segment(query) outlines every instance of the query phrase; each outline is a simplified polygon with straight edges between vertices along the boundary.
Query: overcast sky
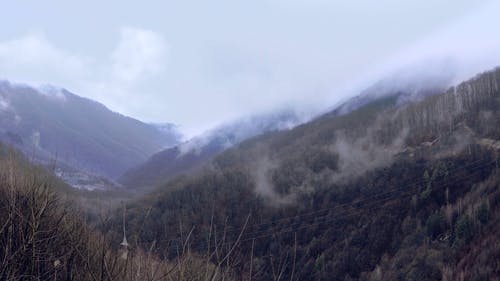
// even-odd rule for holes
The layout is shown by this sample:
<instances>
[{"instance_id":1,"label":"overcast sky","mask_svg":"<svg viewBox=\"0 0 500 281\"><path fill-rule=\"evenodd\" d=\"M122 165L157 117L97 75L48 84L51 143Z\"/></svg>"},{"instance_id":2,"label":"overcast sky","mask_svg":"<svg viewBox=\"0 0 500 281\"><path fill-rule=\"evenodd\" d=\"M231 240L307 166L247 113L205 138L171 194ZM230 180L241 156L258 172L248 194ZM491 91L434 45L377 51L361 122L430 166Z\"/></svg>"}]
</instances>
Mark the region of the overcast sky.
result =
<instances>
[{"instance_id":1,"label":"overcast sky","mask_svg":"<svg viewBox=\"0 0 500 281\"><path fill-rule=\"evenodd\" d=\"M500 36L500 1L456 0L378 0L262 0L240 1L234 0L130 1L92 0L82 1L32 0L16 0L3 2L0 23L0 79L37 84L49 83L101 102L113 110L149 122L172 122L180 125L190 136L222 122L253 113L267 111L283 106L316 109L334 104L352 93L348 90L363 81L373 80L400 66L431 57L452 56L466 58L476 65L466 68L471 72L498 65Z\"/></svg>"}]
</instances>

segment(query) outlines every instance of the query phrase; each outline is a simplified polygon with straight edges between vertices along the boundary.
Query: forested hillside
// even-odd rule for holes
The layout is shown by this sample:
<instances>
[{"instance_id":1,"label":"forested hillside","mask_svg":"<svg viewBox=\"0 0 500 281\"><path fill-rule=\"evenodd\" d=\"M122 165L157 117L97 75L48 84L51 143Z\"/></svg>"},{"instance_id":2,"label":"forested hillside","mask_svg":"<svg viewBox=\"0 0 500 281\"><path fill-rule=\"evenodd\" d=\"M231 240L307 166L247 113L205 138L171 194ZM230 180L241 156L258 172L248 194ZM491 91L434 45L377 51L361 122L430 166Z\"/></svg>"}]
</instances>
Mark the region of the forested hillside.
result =
<instances>
[{"instance_id":1,"label":"forested hillside","mask_svg":"<svg viewBox=\"0 0 500 281\"><path fill-rule=\"evenodd\" d=\"M241 280L497 280L500 275L499 216L500 190L498 153L500 148L500 69L481 74L441 94L427 97L421 101L401 105L397 103L398 95L381 97L349 113L332 112L289 131L267 134L244 142L218 156L201 172L172 180L144 199L128 204L127 226L137 244L155 248L158 255L166 259L176 256L175 250L186 246L198 253L209 253L214 249L222 249L211 258L235 271ZM119 228L106 227L111 236L119 234ZM178 244L187 239L189 244Z\"/></svg>"},{"instance_id":2,"label":"forested hillside","mask_svg":"<svg viewBox=\"0 0 500 281\"><path fill-rule=\"evenodd\" d=\"M105 213L98 213L96 218L89 220L89 214L81 204L81 200L85 195L62 182L43 167L33 165L17 151L0 143L0 280L12 281L25 280L80 280L84 281L97 280L117 281L150 280L201 280L206 274L215 275L211 280L229 280L230 272L221 270L220 265L214 264L205 256L193 254L186 250L180 253L176 259L167 261L160 260L147 249L141 250L134 246L133 256L124 247L128 243L121 238L116 240L96 230L93 224L107 225L109 218ZM122 250L115 250L121 241Z\"/></svg>"},{"instance_id":3,"label":"forested hillside","mask_svg":"<svg viewBox=\"0 0 500 281\"><path fill-rule=\"evenodd\" d=\"M3 1L0 34L0 281L500 281L500 0L378 1L367 0L137 1L48 1Z\"/></svg>"},{"instance_id":4,"label":"forested hillside","mask_svg":"<svg viewBox=\"0 0 500 281\"><path fill-rule=\"evenodd\" d=\"M246 141L220 154L198 171L172 179L145 197L129 201L121 206L117 194L75 190L59 180L45 167L34 165L13 149L0 144L0 280L327 280L498 280L500 253L500 162L498 158L500 151L500 68L480 75L440 94L427 97L419 102L398 103L399 93L381 97L349 112L334 111L293 129L265 134Z\"/></svg>"},{"instance_id":5,"label":"forested hillside","mask_svg":"<svg viewBox=\"0 0 500 281\"><path fill-rule=\"evenodd\" d=\"M174 178L177 176L189 174L195 172L221 152L238 144L245 140L265 133L289 129L301 121L297 113L290 110L283 110L281 111L258 115L247 118L243 118L218 127L191 139L174 147L168 148L151 156L147 161L127 171L119 180L122 184L132 190L149 190Z\"/></svg>"}]
</instances>

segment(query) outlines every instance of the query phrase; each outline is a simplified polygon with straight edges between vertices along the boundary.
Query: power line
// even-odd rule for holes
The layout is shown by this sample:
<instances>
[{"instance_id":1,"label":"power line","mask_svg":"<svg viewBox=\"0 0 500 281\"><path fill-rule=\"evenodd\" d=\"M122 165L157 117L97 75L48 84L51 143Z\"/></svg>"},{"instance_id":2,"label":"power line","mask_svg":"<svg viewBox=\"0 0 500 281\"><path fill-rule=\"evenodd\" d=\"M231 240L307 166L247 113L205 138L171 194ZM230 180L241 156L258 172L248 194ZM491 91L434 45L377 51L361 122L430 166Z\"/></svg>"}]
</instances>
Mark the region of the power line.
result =
<instances>
[{"instance_id":1,"label":"power line","mask_svg":"<svg viewBox=\"0 0 500 281\"><path fill-rule=\"evenodd\" d=\"M278 222L290 219L295 219L325 211L330 211L342 207L356 208L356 206L366 208L366 206L361 206L362 203L366 201L370 201L372 205L379 204L397 197L389 197L387 198L377 199L375 202L373 198L367 198L354 202L338 205L334 207L308 213L280 219L271 222L256 224L252 227L260 226L264 226L267 224L273 223L274 224ZM338 213L328 214L313 217L313 219L319 220L324 219L324 221L317 222L296 228L297 224L303 224L303 222L297 222L284 228L282 227L279 229L281 234L302 229L329 222L334 220L328 220L328 218L352 211L348 209L344 209ZM246 236L254 235L253 237L249 237L240 241L243 242L275 235L279 227L273 227L275 228L254 231L246 234ZM471 165L483 161L482 159L457 168L453 171L457 171L470 167L474 169L482 168L495 162L493 161L488 162L481 165ZM414 194L408 194L403 196L403 194L412 192L414 189L418 189L421 182L412 183L413 188L407 190L401 193L397 194L398 198L404 198ZM199 242L195 249L199 249L201 250L206 249L210 246L211 242ZM398 187L386 192L377 194L375 196L388 195L397 191L402 191L403 187ZM462 180L462 177L456 177L454 182L448 179L444 186L452 184L457 180ZM177 242L177 239L171 239L169 240L158 240L155 242ZM356 212L343 216L348 217L356 214ZM232 241L230 242L224 242L223 245L235 243ZM141 242L140 244L148 243L146 242ZM356 211L361 213L361 210ZM175 247L174 244L171 248ZM222 244L216 245L221 246ZM337 220L338 218L333 219Z\"/></svg>"},{"instance_id":2,"label":"power line","mask_svg":"<svg viewBox=\"0 0 500 281\"><path fill-rule=\"evenodd\" d=\"M339 208L345 207L356 204L360 204L366 201L372 201L374 197L368 197L375 194L375 197L382 196L396 192L401 191L409 187L421 184L426 183L427 179L421 179L421 180L387 190L381 193L371 194L366 195L366 198L359 200L355 202L350 202L342 204L337 205L333 207L326 208L288 217L282 218L276 220L250 225L246 228L251 229L258 227L262 227L293 219L297 219L313 215L328 211L332 211ZM450 173L458 172L458 171L472 167L472 169L488 165L495 161L488 162L483 165L476 166L475 164L481 163L485 159L480 159L475 161L448 171ZM227 227L224 232L226 235L233 234L242 230L235 227L232 227L233 230L227 231ZM168 239L166 240L156 240L156 242L176 242L178 239ZM150 243L152 242L139 242L142 244Z\"/></svg>"},{"instance_id":3,"label":"power line","mask_svg":"<svg viewBox=\"0 0 500 281\"><path fill-rule=\"evenodd\" d=\"M299 225L296 229L295 226L296 225L288 226L283 230L278 231L278 235L293 231L295 231L323 224L329 222L335 221L339 218L335 217L341 215L344 213L349 213L351 210L344 210L339 213L326 215L319 217L315 218L323 219L332 218L331 220L328 220L317 222L312 223L308 225L302 226ZM400 194L396 197L390 197L383 199L379 201L373 201L370 205L375 205L398 198L404 198L409 197L415 195L411 192L416 190L410 189L402 194L409 193L405 195ZM276 235L276 233L265 233L261 235L243 239L241 242L250 241L271 236ZM345 218L361 212L363 210L355 210L355 212L342 216ZM445 186L456 182L449 182L441 186ZM277 230L277 228L270 228L271 231ZM457 180L463 180L464 176L463 178L457 178ZM477 171L473 174L479 173L481 171ZM414 188L418 190L418 187ZM226 243L232 243L231 241ZM470 174L466 176L467 178Z\"/></svg>"},{"instance_id":4,"label":"power line","mask_svg":"<svg viewBox=\"0 0 500 281\"><path fill-rule=\"evenodd\" d=\"M373 198L365 198L365 199L354 202L347 203L335 206L336 207L326 208L322 210L316 211L301 215L284 218L271 222L270 223L274 223L294 218L298 218L302 216L309 215L317 213L324 211L338 209L336 208L344 207L356 204L360 204L366 201L373 201ZM381 193L375 195L379 196L389 194L396 191L399 191L403 188L399 187L397 187L389 191L388 191ZM472 163L470 163L461 167L457 167L456 171L463 169L470 166L474 166L474 164L483 160L479 160ZM155 240L158 242L177 242L177 239L171 239L169 240ZM472 168L479 168L487 165L491 163L489 161L488 163L474 167ZM426 181L424 180L416 183L412 183L411 186L413 186ZM256 224L253 226L263 226L269 223L262 223L260 224ZM225 231L226 235L228 234L227 230L226 232ZM259 231L255 232L259 234ZM147 243L149 242L145 242L143 243Z\"/></svg>"}]
</instances>

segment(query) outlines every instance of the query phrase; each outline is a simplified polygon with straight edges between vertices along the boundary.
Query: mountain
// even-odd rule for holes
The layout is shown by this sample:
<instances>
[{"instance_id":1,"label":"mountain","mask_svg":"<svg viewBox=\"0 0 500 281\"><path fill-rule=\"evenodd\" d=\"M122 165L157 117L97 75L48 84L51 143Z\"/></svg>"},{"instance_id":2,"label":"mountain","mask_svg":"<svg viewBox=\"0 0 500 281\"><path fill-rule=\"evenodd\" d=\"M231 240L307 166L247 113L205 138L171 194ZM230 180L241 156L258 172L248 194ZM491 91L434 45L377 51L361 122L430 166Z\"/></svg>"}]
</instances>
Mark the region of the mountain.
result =
<instances>
[{"instance_id":1,"label":"mountain","mask_svg":"<svg viewBox=\"0 0 500 281\"><path fill-rule=\"evenodd\" d=\"M289 110L284 110L274 113L258 115L242 119L220 126L190 140L176 146L157 153L151 157L144 163L127 171L119 181L123 185L136 189L139 187L151 187L167 181L177 176L190 173L201 167L212 159L217 154L249 138L268 132L286 130L291 128L303 120L296 112Z\"/></svg>"},{"instance_id":2,"label":"mountain","mask_svg":"<svg viewBox=\"0 0 500 281\"><path fill-rule=\"evenodd\" d=\"M342 114L331 112L289 130L269 132L244 141L220 153L200 169L185 176L166 181L147 197L131 202L127 208L127 224L131 233L141 233L135 238L138 245L150 245L154 252L168 259L176 256L176 249L184 247L200 255L208 255L213 262L226 265L224 272L232 272L237 281L249 275L255 280L472 280L496 280L500 275L497 262L500 255L500 168L500 68L484 73L440 93L401 103L398 95L382 95ZM121 217L117 216L114 230L106 229L108 235L118 240L121 233Z\"/></svg>"},{"instance_id":3,"label":"mountain","mask_svg":"<svg viewBox=\"0 0 500 281\"><path fill-rule=\"evenodd\" d=\"M165 137L170 138L174 138L177 142L182 139L183 136L179 130L179 128L177 125L170 123L150 123L148 124L153 126L159 131L165 135Z\"/></svg>"},{"instance_id":4,"label":"mountain","mask_svg":"<svg viewBox=\"0 0 500 281\"><path fill-rule=\"evenodd\" d=\"M119 204L115 193L77 190L62 182L44 167L35 165L25 157L0 142L0 199L1 205L0 254L6 257L0 267L2 280L17 280L25 278L77 280L335 280L379 281L384 280L497 280L500 276L498 265L500 254L500 110L500 68L484 73L440 93L401 103L399 98L406 93L382 95L348 112L331 112L287 130L272 130L241 141L214 156L198 169L167 181L147 196L131 201L105 218L101 212L82 212L79 204ZM8 108L10 104L2 100L2 108Z\"/></svg>"},{"instance_id":5,"label":"mountain","mask_svg":"<svg viewBox=\"0 0 500 281\"><path fill-rule=\"evenodd\" d=\"M163 126L159 129L155 126L143 123L137 120L111 111L100 103L75 95L64 89L49 87L36 88L4 81L0 83L0 140L12 145L37 161L45 163L55 160L60 172L68 171L69 175L75 175L74 170L79 171L81 177L88 178L83 174L115 179L128 169L144 161L153 154L165 148L177 144L179 137L178 132L172 127Z\"/></svg>"},{"instance_id":6,"label":"mountain","mask_svg":"<svg viewBox=\"0 0 500 281\"><path fill-rule=\"evenodd\" d=\"M397 105L421 100L428 96L441 93L453 85L454 80L457 79L457 72L449 62L445 61L433 62L428 66L417 64L402 68L391 75L388 75L367 88L362 90L360 94L353 97L333 109L331 113L340 114L346 114L369 103L384 97L393 96L397 96Z\"/></svg>"}]
</instances>

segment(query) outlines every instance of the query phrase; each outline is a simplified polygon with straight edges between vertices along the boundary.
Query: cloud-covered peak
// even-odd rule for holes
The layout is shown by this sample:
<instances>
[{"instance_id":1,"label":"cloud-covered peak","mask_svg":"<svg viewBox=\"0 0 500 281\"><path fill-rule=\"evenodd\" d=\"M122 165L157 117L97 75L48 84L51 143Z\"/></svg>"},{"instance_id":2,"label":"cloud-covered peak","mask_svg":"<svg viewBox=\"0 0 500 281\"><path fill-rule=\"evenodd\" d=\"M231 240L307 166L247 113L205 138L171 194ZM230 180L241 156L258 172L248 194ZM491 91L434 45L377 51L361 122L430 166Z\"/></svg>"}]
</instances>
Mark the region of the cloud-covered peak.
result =
<instances>
[{"instance_id":1,"label":"cloud-covered peak","mask_svg":"<svg viewBox=\"0 0 500 281\"><path fill-rule=\"evenodd\" d=\"M402 1L387 0L375 1L278 0L232 1L158 1L145 5L137 2L117 3L90 0L82 4L72 3L70 8L54 1L33 4L37 13L25 13L16 1L11 1L2 8L14 8L0 20L17 22L11 28L0 31L0 78L23 82L50 83L103 103L112 109L148 122L172 122L180 125L192 136L225 122L287 106L319 112L352 96L402 67L430 59L452 58L460 66L453 81L461 81L480 71L491 68L500 62L498 19L499 1L437 0L431 4L416 0ZM46 32L25 33L33 27ZM87 17L91 12L93 16L91 23Z\"/></svg>"},{"instance_id":2,"label":"cloud-covered peak","mask_svg":"<svg viewBox=\"0 0 500 281\"><path fill-rule=\"evenodd\" d=\"M6 79L13 82L24 83L37 88L42 93L55 97L64 97L59 86L70 89L72 91L105 104L115 111L119 111L125 114L137 116L134 105L139 108L146 108L145 104L141 104L138 97L149 96L153 95L153 90L147 88L147 84L161 76L164 71L168 53L167 41L160 34L150 30L130 27L125 27L120 30L119 39L115 47L104 60L61 48L52 43L43 32L30 33L16 39L0 41L0 79Z\"/></svg>"}]
</instances>

